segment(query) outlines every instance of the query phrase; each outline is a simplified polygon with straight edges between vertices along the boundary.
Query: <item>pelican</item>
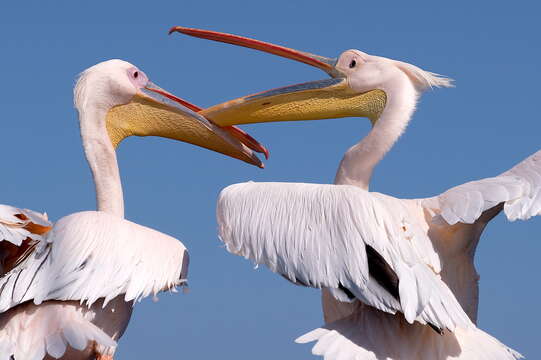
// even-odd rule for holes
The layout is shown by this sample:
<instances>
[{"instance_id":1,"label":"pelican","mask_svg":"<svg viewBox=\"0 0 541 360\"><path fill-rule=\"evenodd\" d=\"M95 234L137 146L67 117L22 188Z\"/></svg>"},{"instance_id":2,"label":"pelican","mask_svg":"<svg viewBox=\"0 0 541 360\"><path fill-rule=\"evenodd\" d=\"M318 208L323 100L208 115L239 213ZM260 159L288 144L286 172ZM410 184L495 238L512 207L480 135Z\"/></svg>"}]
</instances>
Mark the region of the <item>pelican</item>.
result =
<instances>
[{"instance_id":1,"label":"pelican","mask_svg":"<svg viewBox=\"0 0 541 360\"><path fill-rule=\"evenodd\" d=\"M252 48L309 64L325 71L331 78L276 89L244 97L205 109L200 113L220 126L233 125L240 119L245 123L336 118L353 116L369 118L373 126L369 134L347 151L341 161L333 184L277 183L245 183L232 185L221 191L217 206L218 232L228 251L264 265L296 284L322 289L322 301L325 325L296 339L301 343L317 341L311 352L331 360L438 359L516 359L522 356L475 326L478 304L478 276L474 264L475 250L485 226L503 210L509 220L525 220L541 213L541 150L511 169L497 176L460 185L434 197L423 199L400 199L368 190L373 170L402 134L413 115L418 98L429 87L451 87L451 80L404 62L367 54L358 50L346 50L336 60L244 37L205 30L176 27L170 30L198 37Z\"/></svg>"},{"instance_id":2,"label":"pelican","mask_svg":"<svg viewBox=\"0 0 541 360\"><path fill-rule=\"evenodd\" d=\"M181 242L167 235L124 219L124 204L115 148L128 136L158 136L191 143L241 160L260 167L262 163L251 149L262 152L267 151L247 134L235 127L220 128L197 113L199 108L180 99L153 84L141 69L123 60L109 60L91 67L80 75L74 90L75 106L78 110L83 148L93 176L97 199L97 211L88 211L72 214L62 218L53 225L46 216L33 211L6 205L0 207L0 360L37 360L46 357L70 359L112 359L119 339L128 325L134 302L146 296L187 284L188 252Z\"/></svg>"}]
</instances>

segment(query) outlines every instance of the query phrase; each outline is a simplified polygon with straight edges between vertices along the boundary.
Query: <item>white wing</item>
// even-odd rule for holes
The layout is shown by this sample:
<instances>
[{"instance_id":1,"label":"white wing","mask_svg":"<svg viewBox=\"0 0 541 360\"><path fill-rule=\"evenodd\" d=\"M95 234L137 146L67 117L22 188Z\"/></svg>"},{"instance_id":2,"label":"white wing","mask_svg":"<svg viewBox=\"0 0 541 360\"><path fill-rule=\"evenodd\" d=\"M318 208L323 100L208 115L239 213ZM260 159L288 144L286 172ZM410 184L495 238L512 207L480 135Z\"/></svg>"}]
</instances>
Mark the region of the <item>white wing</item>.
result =
<instances>
[{"instance_id":1,"label":"white wing","mask_svg":"<svg viewBox=\"0 0 541 360\"><path fill-rule=\"evenodd\" d=\"M0 315L0 360L25 359L43 359L46 354L52 355L46 359L60 358L64 355L69 355L65 353L68 347L82 351L88 347L88 343L99 344L101 346L115 348L117 343L101 329L90 321L93 316L92 310L72 302L50 301L37 306L30 302L25 303L10 310L8 317L4 313Z\"/></svg>"},{"instance_id":2,"label":"white wing","mask_svg":"<svg viewBox=\"0 0 541 360\"><path fill-rule=\"evenodd\" d=\"M370 193L353 186L282 183L244 183L230 186L223 190L219 198L217 212L220 236L229 251L253 260L256 264L265 264L272 270L296 283L317 288L328 288L339 301L351 301L352 296L378 309L391 313L402 312L410 323L414 321L452 330L457 326L468 328L471 323L452 293L436 273L441 265L429 238L414 225L415 220L409 218L408 210L402 201L380 194Z\"/></svg>"},{"instance_id":3,"label":"white wing","mask_svg":"<svg viewBox=\"0 0 541 360\"><path fill-rule=\"evenodd\" d=\"M504 211L509 220L513 221L517 219L525 220L541 214L541 152L540 150L508 171L498 176L467 183L453 188L436 197L423 200L423 205L428 208L439 209L441 217L451 225L459 222L466 223L474 223L481 215L485 211L503 202Z\"/></svg>"},{"instance_id":4,"label":"white wing","mask_svg":"<svg viewBox=\"0 0 541 360\"><path fill-rule=\"evenodd\" d=\"M392 359L439 360L447 359L460 360L514 360L522 358L521 354L509 348L485 332L473 326L467 329L457 328L454 333L448 332L440 336L430 329L417 323L408 324L394 315L387 314L364 306L361 311L311 331L295 340L299 343L317 341L312 350L313 355L321 355L327 360L388 360Z\"/></svg>"},{"instance_id":5,"label":"white wing","mask_svg":"<svg viewBox=\"0 0 541 360\"><path fill-rule=\"evenodd\" d=\"M76 300L90 305L100 298L105 298L104 305L110 300L121 294L125 294L125 301L135 300L183 284L187 275L188 258L186 249L178 240L148 228L102 212L82 212L67 216L58 221L53 228L26 259L0 279L0 313L26 301L33 300L36 305L46 300Z\"/></svg>"}]
</instances>

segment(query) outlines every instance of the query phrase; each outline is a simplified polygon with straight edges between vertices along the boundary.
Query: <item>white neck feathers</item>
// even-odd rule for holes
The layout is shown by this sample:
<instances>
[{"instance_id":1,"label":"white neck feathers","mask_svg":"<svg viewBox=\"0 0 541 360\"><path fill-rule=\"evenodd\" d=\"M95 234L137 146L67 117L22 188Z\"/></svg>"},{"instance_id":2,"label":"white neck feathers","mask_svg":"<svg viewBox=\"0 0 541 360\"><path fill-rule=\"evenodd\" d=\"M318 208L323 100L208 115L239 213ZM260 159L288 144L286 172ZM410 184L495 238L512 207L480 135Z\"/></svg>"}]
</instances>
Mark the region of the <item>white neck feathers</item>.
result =
<instances>
[{"instance_id":1,"label":"white neck feathers","mask_svg":"<svg viewBox=\"0 0 541 360\"><path fill-rule=\"evenodd\" d=\"M374 168L384 156L389 151L400 136L404 131L414 111L418 95L413 85L408 81L397 81L396 83L387 85L387 88L381 88L387 93L387 102L384 110L368 135L358 143L350 148L345 154L340 163L335 179L335 184L345 184L354 185L362 188L368 190L370 181Z\"/></svg>"},{"instance_id":2,"label":"white neck feathers","mask_svg":"<svg viewBox=\"0 0 541 360\"><path fill-rule=\"evenodd\" d=\"M107 133L105 124L106 110L96 108L90 111L84 109L80 109L80 121L82 142L86 157L92 172L96 190L97 204L97 210L109 213L124 218L124 206L122 189L117 159L115 151Z\"/></svg>"}]
</instances>

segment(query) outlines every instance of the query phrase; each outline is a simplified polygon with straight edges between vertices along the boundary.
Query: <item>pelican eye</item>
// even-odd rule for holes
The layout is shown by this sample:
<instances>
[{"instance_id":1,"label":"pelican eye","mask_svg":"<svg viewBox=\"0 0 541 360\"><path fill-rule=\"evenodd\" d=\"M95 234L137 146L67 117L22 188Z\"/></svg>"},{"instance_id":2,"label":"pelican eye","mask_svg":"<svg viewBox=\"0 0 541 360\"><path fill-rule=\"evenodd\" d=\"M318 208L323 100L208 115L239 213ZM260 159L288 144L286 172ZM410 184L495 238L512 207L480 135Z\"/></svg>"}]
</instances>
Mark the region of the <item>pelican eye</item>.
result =
<instances>
[{"instance_id":1,"label":"pelican eye","mask_svg":"<svg viewBox=\"0 0 541 360\"><path fill-rule=\"evenodd\" d=\"M356 60L354 59L352 60L351 61L349 65L349 68L354 68L356 65Z\"/></svg>"},{"instance_id":2,"label":"pelican eye","mask_svg":"<svg viewBox=\"0 0 541 360\"><path fill-rule=\"evenodd\" d=\"M139 75L139 72L137 71L135 71L133 75L134 78L137 79Z\"/></svg>"}]
</instances>

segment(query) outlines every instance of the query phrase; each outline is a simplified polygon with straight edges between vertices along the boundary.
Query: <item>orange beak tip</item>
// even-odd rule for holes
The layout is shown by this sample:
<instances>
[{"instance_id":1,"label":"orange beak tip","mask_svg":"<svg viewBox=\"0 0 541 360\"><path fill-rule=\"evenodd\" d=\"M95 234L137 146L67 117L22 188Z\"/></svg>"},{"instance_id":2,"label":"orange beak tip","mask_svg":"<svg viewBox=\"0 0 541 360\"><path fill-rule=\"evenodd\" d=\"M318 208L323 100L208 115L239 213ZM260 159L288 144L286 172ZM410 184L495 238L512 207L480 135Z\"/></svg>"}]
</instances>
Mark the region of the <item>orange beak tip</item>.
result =
<instances>
[{"instance_id":1,"label":"orange beak tip","mask_svg":"<svg viewBox=\"0 0 541 360\"><path fill-rule=\"evenodd\" d=\"M177 31L178 26L174 26L168 31L168 35L170 35L174 32Z\"/></svg>"},{"instance_id":2,"label":"orange beak tip","mask_svg":"<svg viewBox=\"0 0 541 360\"><path fill-rule=\"evenodd\" d=\"M262 146L263 153L266 160L268 160L270 155L269 151L266 147Z\"/></svg>"},{"instance_id":3,"label":"orange beak tip","mask_svg":"<svg viewBox=\"0 0 541 360\"><path fill-rule=\"evenodd\" d=\"M168 34L170 35L174 32L178 32L184 34L190 35L190 31L189 33L190 28L181 26L174 26L169 30Z\"/></svg>"}]
</instances>

